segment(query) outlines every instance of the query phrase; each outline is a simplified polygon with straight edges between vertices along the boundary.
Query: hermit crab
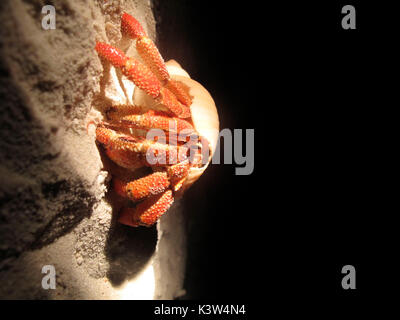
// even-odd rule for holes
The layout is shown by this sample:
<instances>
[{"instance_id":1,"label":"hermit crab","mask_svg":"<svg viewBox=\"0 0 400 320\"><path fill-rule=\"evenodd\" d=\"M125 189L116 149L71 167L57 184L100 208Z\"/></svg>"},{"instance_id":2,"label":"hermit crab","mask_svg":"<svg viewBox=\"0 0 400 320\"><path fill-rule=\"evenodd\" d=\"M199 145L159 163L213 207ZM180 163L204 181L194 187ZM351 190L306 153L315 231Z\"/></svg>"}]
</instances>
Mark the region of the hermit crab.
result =
<instances>
[{"instance_id":1,"label":"hermit crab","mask_svg":"<svg viewBox=\"0 0 400 320\"><path fill-rule=\"evenodd\" d=\"M153 173L131 180L113 177L113 188L121 196L130 199L135 206L122 208L118 219L120 223L132 226L152 226L169 209L176 197L181 196L186 189L198 179L208 166L216 147L219 130L219 121L215 104L211 96L205 88L193 79L173 60L165 63L155 44L146 34L140 23L131 15L124 13L121 19L121 34L135 43L139 59L128 57L122 50L103 42L96 42L95 50L105 63L111 63L112 67L120 70L121 77L125 77L135 84L131 105L110 105L106 112L106 119L96 126L96 139L103 147L107 156L119 166L129 170L136 170L142 167L150 167Z\"/></svg>"}]
</instances>

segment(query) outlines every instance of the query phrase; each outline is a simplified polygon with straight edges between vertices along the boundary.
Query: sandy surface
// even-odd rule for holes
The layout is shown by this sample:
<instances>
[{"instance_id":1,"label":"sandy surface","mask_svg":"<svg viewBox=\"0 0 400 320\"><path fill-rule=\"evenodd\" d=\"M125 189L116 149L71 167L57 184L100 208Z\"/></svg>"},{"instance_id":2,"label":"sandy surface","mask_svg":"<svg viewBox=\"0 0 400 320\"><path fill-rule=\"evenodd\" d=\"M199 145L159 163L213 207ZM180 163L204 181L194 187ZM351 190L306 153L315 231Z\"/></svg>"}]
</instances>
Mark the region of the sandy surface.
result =
<instances>
[{"instance_id":1,"label":"sandy surface","mask_svg":"<svg viewBox=\"0 0 400 320\"><path fill-rule=\"evenodd\" d=\"M0 187L0 298L17 299L149 299L158 298L169 299L184 294L182 289L185 258L185 242L182 211L179 200L155 228L131 228L116 224L115 218L120 205L108 189L110 178L108 171L110 165L95 144L93 130L87 131L87 123L101 120L103 107L114 101L129 102L131 93L127 90L121 93L113 83L113 70L105 69L93 48L96 40L107 42L127 50L130 43L121 39L119 28L121 12L126 11L134 15L144 26L150 37L155 39L155 22L149 1L54 1L56 9L56 30L43 30L41 26L43 1L17 1L3 1L0 6L0 95L1 106L0 129L0 172L3 180ZM53 265L56 270L57 285L55 290L44 290L41 283L44 274L40 271L44 265Z\"/></svg>"}]
</instances>

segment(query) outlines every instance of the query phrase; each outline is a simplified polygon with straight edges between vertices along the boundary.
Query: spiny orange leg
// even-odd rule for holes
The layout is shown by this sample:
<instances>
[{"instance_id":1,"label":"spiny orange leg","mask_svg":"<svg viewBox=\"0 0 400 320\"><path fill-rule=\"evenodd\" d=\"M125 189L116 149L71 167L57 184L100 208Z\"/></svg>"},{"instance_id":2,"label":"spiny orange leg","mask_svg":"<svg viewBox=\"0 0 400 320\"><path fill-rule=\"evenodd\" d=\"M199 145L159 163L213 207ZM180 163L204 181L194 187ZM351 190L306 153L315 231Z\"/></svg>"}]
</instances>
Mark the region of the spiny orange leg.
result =
<instances>
[{"instance_id":1,"label":"spiny orange leg","mask_svg":"<svg viewBox=\"0 0 400 320\"><path fill-rule=\"evenodd\" d=\"M157 101L168 109L171 113L180 118L189 118L191 115L190 108L180 103L173 93L162 85L158 79L147 66L135 59L127 57L122 51L110 45L98 41L95 48L100 56L110 62L113 66L121 69L122 73L135 83L139 88L143 90Z\"/></svg>"},{"instance_id":2,"label":"spiny orange leg","mask_svg":"<svg viewBox=\"0 0 400 320\"><path fill-rule=\"evenodd\" d=\"M185 161L167 167L166 171L155 172L142 178L127 183L118 179L114 179L114 188L117 193L134 201L143 201L137 204L135 208L124 208L120 214L119 222L125 224L132 226L151 226L158 220L161 215L167 211L173 202L173 195L172 190L177 191L181 186L187 176L190 165L188 159L183 160ZM121 134L100 125L96 130L97 140L106 146L110 158L119 164L127 166L132 165L137 165L135 156L142 154L149 147L141 145L149 142L137 141L138 139ZM129 151L133 157L133 161L129 156ZM140 160L139 165L143 163L143 159ZM123 159L120 155L124 155Z\"/></svg>"},{"instance_id":3,"label":"spiny orange leg","mask_svg":"<svg viewBox=\"0 0 400 320\"><path fill-rule=\"evenodd\" d=\"M190 164L186 154L180 162L170 165L164 165L165 169L135 180L130 182L125 182L118 179L114 179L114 188L117 193L124 197L136 202L141 201L135 208L124 208L120 214L119 222L125 224L132 226L150 226L156 222L162 214L168 210L173 201L173 191L179 190L188 175ZM100 125L96 129L96 139L105 146L108 156L118 164L124 167L136 167L141 166L146 163L143 157L143 153L156 143L146 140L136 138L125 135ZM173 148L177 149L180 147L160 144L165 148Z\"/></svg>"},{"instance_id":4,"label":"spiny orange leg","mask_svg":"<svg viewBox=\"0 0 400 320\"><path fill-rule=\"evenodd\" d=\"M190 106L192 102L191 98L180 83L171 79L163 59L158 49L152 40L148 38L143 28L135 18L128 14L124 13L121 20L121 28L122 32L131 38L136 40L136 47L139 54L150 69L156 76L164 86L165 86L172 92L173 92L180 102L187 106Z\"/></svg>"},{"instance_id":5,"label":"spiny orange leg","mask_svg":"<svg viewBox=\"0 0 400 320\"><path fill-rule=\"evenodd\" d=\"M133 170L146 166L148 166L145 155L141 153L135 153L130 150L122 150L114 149L111 147L105 147L105 150L108 157L114 162L120 166L127 169Z\"/></svg>"},{"instance_id":6,"label":"spiny orange leg","mask_svg":"<svg viewBox=\"0 0 400 320\"><path fill-rule=\"evenodd\" d=\"M175 191L179 190L187 176L190 166L188 160L180 163L167 167L166 171L155 172L144 177L129 182L125 182L119 179L114 179L114 189L121 197L126 197L135 202L140 201L150 196L160 194L170 187Z\"/></svg>"},{"instance_id":7,"label":"spiny orange leg","mask_svg":"<svg viewBox=\"0 0 400 320\"><path fill-rule=\"evenodd\" d=\"M165 144L139 137L133 137L125 134L119 133L100 124L96 129L96 140L103 144L109 157L120 166L130 169L134 169L138 167L137 160L140 161L140 166L163 166L182 162L188 159L188 149L184 146L176 146L168 144ZM130 159L131 156L133 160Z\"/></svg>"},{"instance_id":8,"label":"spiny orange leg","mask_svg":"<svg viewBox=\"0 0 400 320\"><path fill-rule=\"evenodd\" d=\"M144 199L152 195L156 195L163 192L170 186L170 182L168 176L166 172L155 172L151 174L142 178L140 178L130 182L124 182L118 179L114 179L114 189L117 193L123 197L127 197L131 200L136 202Z\"/></svg>"},{"instance_id":9,"label":"spiny orange leg","mask_svg":"<svg viewBox=\"0 0 400 320\"><path fill-rule=\"evenodd\" d=\"M118 179L114 179L114 188L121 196L126 197L136 202L145 199L145 200L137 204L135 208L125 208L120 212L119 222L125 224L132 226L140 226L138 225L150 226L156 222L162 214L168 210L173 201L173 191L179 190L188 174L190 166L189 162L187 161L168 167L167 172L156 172L145 177L126 183ZM168 189L170 187L173 189Z\"/></svg>"},{"instance_id":10,"label":"spiny orange leg","mask_svg":"<svg viewBox=\"0 0 400 320\"><path fill-rule=\"evenodd\" d=\"M125 224L132 226L137 226L142 225L149 226L155 223L161 215L168 210L173 201L173 195L172 191L176 191L180 189L188 174L190 166L189 161L185 161L168 167L166 171L156 172L142 178L129 182L125 182L119 179L114 179L114 190L123 197L126 197L135 202L145 200L141 203L137 204L135 208L124 208L120 214L119 222Z\"/></svg>"},{"instance_id":11,"label":"spiny orange leg","mask_svg":"<svg viewBox=\"0 0 400 320\"><path fill-rule=\"evenodd\" d=\"M112 122L109 124L123 128L132 128L148 130L153 129L159 129L169 133L177 134L177 140L182 141L187 141L187 138L191 136L197 136L197 133L191 123L183 119L172 117L172 118L162 112L157 112L153 110L150 110L144 113L137 112L137 108L133 106L131 107L124 105L120 106L113 106L107 113L108 117ZM132 109L132 113L129 113L128 109Z\"/></svg>"},{"instance_id":12,"label":"spiny orange leg","mask_svg":"<svg viewBox=\"0 0 400 320\"><path fill-rule=\"evenodd\" d=\"M118 220L120 223L135 227L140 226L151 226L169 209L172 204L174 200L172 193L172 190L169 189L164 192L158 195L153 196L148 198L140 203L134 208L126 208L122 209Z\"/></svg>"},{"instance_id":13,"label":"spiny orange leg","mask_svg":"<svg viewBox=\"0 0 400 320\"><path fill-rule=\"evenodd\" d=\"M187 160L168 167L167 170L167 174L168 174L172 190L174 191L178 191L182 186L188 175L191 165L189 161L190 160Z\"/></svg>"}]
</instances>

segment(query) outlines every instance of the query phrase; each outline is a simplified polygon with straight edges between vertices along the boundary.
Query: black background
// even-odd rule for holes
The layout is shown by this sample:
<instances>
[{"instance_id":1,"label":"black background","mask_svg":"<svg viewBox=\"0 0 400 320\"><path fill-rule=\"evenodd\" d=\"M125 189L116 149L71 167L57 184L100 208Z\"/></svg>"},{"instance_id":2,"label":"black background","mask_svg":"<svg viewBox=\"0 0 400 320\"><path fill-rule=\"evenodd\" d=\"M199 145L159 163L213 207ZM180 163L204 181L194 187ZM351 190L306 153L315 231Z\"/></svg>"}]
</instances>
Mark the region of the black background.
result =
<instances>
[{"instance_id":1,"label":"black background","mask_svg":"<svg viewBox=\"0 0 400 320\"><path fill-rule=\"evenodd\" d=\"M389 46L393 43L397 21L392 8L381 2L333 1L265 2L221 2L161 1L155 6L158 17L159 46L164 58L176 58L190 74L210 91L218 107L221 129L255 129L255 169L251 176L235 176L235 165L210 165L203 177L186 193L185 200L189 213L189 262L186 277L187 299L243 299L247 301L281 302L286 301L301 302L303 307L328 303L338 308L363 302L368 298L383 296L396 287L393 259L395 255L392 249L396 235L391 222L394 212L388 202L394 194L389 182L394 174L389 168L387 141L392 104L386 101L391 79L387 75L393 68ZM346 290L341 288L341 268L348 263L356 268L357 290ZM345 30L341 28L342 7L347 4L355 5L357 30Z\"/></svg>"}]
</instances>

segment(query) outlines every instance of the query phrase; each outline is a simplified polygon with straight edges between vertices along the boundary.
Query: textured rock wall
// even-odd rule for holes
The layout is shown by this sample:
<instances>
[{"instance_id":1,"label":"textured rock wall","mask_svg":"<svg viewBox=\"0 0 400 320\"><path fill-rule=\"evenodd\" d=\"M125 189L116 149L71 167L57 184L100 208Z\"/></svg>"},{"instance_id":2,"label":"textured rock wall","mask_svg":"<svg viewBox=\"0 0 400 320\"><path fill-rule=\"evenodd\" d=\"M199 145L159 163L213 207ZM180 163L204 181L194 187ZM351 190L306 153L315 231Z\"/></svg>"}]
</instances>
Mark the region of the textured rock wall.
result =
<instances>
[{"instance_id":1,"label":"textured rock wall","mask_svg":"<svg viewBox=\"0 0 400 320\"><path fill-rule=\"evenodd\" d=\"M0 187L0 298L49 299L61 298L74 299L127 298L172 298L181 293L184 268L184 230L175 227L175 232L170 232L173 224L183 225L178 202L157 228L129 228L115 224L116 208L113 197L107 189L110 176L105 169L105 161L95 143L93 133L87 130L87 123L101 119L101 106L107 103L102 82L103 66L94 50L95 40L101 40L124 47L119 30L121 12L126 11L134 15L144 26L150 37L155 39L155 24L150 1L51 1L56 9L56 30L43 30L41 24L41 9L48 2L37 0L18 0L0 2L0 171L2 179ZM43 290L41 286L41 267L47 264L54 265L57 273L57 290Z\"/></svg>"}]
</instances>

